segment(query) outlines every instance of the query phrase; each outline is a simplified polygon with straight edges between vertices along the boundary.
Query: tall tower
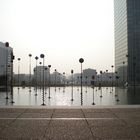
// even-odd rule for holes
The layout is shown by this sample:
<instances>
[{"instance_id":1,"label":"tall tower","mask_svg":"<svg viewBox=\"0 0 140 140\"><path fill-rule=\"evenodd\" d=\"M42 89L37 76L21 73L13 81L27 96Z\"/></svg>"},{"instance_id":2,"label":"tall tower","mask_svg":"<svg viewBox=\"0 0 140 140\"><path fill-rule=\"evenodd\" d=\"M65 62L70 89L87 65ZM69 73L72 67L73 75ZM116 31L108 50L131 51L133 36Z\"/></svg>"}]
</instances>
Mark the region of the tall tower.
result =
<instances>
[{"instance_id":1,"label":"tall tower","mask_svg":"<svg viewBox=\"0 0 140 140\"><path fill-rule=\"evenodd\" d=\"M115 69L118 73L122 82L126 82L127 81L129 85L134 85L132 84L140 85L140 0L114 0L114 10L115 30Z\"/></svg>"}]
</instances>

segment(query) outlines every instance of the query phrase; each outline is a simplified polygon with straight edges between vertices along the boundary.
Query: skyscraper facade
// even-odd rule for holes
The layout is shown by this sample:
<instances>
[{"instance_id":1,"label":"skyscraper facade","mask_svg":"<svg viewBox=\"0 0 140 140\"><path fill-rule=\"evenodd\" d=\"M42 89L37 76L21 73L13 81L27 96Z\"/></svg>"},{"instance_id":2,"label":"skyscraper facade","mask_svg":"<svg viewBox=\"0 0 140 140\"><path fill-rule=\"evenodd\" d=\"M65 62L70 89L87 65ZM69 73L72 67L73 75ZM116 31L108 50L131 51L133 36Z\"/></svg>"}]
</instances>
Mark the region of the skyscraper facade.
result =
<instances>
[{"instance_id":1,"label":"skyscraper facade","mask_svg":"<svg viewBox=\"0 0 140 140\"><path fill-rule=\"evenodd\" d=\"M127 81L129 85L134 85L132 84L139 85L140 85L140 0L114 0L114 10L115 30L115 71L117 71L119 76L120 76L120 79L123 83Z\"/></svg>"}]
</instances>

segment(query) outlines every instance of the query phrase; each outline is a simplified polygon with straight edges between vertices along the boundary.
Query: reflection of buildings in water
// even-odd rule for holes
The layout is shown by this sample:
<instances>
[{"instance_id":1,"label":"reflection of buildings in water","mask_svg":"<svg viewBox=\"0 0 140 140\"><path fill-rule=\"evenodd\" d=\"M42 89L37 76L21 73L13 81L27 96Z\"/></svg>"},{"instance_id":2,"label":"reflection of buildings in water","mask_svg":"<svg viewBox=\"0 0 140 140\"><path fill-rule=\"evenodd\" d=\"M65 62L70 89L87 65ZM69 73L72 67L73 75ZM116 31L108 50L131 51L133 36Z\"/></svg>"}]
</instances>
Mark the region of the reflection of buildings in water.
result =
<instances>
[{"instance_id":1,"label":"reflection of buildings in water","mask_svg":"<svg viewBox=\"0 0 140 140\"><path fill-rule=\"evenodd\" d=\"M136 87L135 89L135 93L134 90L134 88L133 87L129 87L128 89L127 87L127 96L128 104L140 104L140 87Z\"/></svg>"}]
</instances>

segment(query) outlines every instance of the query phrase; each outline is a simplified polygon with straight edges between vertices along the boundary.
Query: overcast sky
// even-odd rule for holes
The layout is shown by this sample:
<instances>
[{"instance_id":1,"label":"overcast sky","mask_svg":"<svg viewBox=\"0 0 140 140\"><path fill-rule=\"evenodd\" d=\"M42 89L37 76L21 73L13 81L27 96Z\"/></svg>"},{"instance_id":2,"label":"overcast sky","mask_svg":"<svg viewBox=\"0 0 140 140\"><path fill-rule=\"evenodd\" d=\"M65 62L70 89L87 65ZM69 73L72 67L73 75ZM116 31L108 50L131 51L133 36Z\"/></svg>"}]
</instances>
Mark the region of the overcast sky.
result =
<instances>
[{"instance_id":1,"label":"overcast sky","mask_svg":"<svg viewBox=\"0 0 140 140\"><path fill-rule=\"evenodd\" d=\"M11 47L14 49L15 58L14 63L14 72L17 73L17 58L20 57L21 59L21 73L29 73L29 58L28 54L30 53L33 55L32 60L32 66L35 67L35 56L40 56L41 52L45 54L45 61L46 65L52 64L52 73L56 69L60 72L65 72L69 74L72 68L75 73L80 72L79 58L84 57L83 69L90 68L97 69L97 71L104 70L111 70L111 65L115 64L114 63L114 21L113 0L0 0L0 42L9 42ZM42 61L41 59L38 61Z\"/></svg>"}]
</instances>

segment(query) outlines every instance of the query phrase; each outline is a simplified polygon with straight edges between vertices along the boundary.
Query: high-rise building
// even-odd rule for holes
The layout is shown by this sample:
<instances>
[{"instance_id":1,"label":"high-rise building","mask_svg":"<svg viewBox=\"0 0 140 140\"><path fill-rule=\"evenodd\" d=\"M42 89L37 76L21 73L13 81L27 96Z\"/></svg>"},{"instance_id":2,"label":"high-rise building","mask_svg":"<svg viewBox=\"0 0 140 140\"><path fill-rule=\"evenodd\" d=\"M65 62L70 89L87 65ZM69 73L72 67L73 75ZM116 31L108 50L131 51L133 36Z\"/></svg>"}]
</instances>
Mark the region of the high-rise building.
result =
<instances>
[{"instance_id":1,"label":"high-rise building","mask_svg":"<svg viewBox=\"0 0 140 140\"><path fill-rule=\"evenodd\" d=\"M12 64L13 60L13 49L10 47L8 42L4 43L0 42L0 89L2 88L6 88L4 87L11 85L11 80L13 72L13 62Z\"/></svg>"},{"instance_id":2,"label":"high-rise building","mask_svg":"<svg viewBox=\"0 0 140 140\"><path fill-rule=\"evenodd\" d=\"M140 0L114 0L114 9L115 29L115 69L120 77L120 79L122 82L126 82L127 81L129 85L134 85L132 84L140 85Z\"/></svg>"}]
</instances>

